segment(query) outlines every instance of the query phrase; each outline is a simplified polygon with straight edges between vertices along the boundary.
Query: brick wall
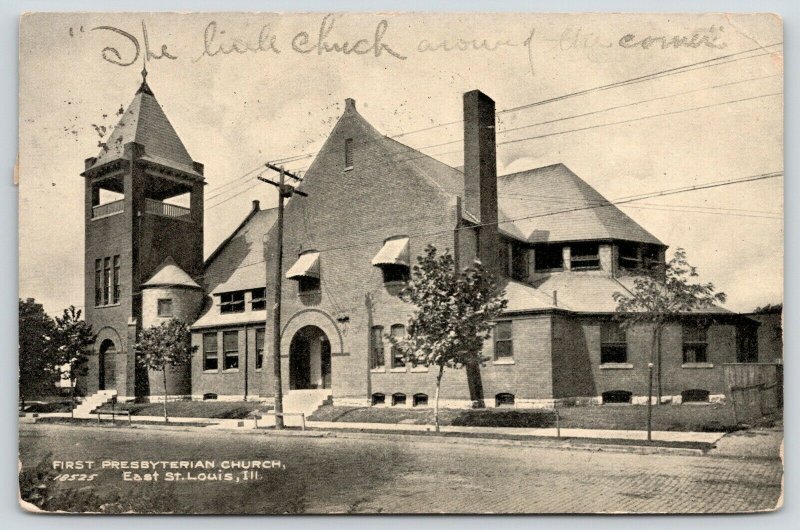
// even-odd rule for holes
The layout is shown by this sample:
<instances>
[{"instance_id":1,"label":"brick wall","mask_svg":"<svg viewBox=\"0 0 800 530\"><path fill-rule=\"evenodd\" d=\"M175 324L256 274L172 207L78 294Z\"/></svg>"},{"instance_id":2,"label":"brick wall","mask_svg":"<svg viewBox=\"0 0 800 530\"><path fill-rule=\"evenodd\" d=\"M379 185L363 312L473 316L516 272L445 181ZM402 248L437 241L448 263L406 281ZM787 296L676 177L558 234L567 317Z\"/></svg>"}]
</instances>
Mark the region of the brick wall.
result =
<instances>
[{"instance_id":1,"label":"brick wall","mask_svg":"<svg viewBox=\"0 0 800 530\"><path fill-rule=\"evenodd\" d=\"M251 398L256 398L260 395L272 395L272 389L264 389L265 378L263 371L267 369L266 358L269 352L265 350L265 360L262 369L256 369L256 329L263 329L264 325L260 323L192 332L192 345L197 347L196 353L193 357L191 365L191 394L193 399L202 399L203 395L207 393L217 394L219 398L234 396L240 399L244 398L245 392L245 376L247 376L247 395ZM223 331L237 331L238 335L239 369L223 370L224 353L223 348ZM211 371L203 371L203 333L212 333L217 336L218 352L218 369Z\"/></svg>"}]
</instances>

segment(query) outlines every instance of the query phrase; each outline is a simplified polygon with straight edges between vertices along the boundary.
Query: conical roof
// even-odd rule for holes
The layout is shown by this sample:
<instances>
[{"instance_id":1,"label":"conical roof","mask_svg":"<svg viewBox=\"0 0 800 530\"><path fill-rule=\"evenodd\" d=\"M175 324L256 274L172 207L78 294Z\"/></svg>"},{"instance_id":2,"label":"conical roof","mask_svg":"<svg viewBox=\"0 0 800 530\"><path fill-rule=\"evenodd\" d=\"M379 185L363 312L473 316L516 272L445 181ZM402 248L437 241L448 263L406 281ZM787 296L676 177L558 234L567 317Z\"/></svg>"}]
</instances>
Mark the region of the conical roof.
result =
<instances>
[{"instance_id":1,"label":"conical roof","mask_svg":"<svg viewBox=\"0 0 800 530\"><path fill-rule=\"evenodd\" d=\"M157 268L152 277L142 285L143 288L152 287L176 287L201 288L186 272L177 265L171 256L168 256Z\"/></svg>"},{"instance_id":2,"label":"conical roof","mask_svg":"<svg viewBox=\"0 0 800 530\"><path fill-rule=\"evenodd\" d=\"M124 147L127 143L135 142L144 146L145 158L160 164L194 174L198 174L193 165L193 161L180 138L144 78L132 101L107 139L92 167L101 165L123 157ZM142 75L146 77L144 70Z\"/></svg>"}]
</instances>

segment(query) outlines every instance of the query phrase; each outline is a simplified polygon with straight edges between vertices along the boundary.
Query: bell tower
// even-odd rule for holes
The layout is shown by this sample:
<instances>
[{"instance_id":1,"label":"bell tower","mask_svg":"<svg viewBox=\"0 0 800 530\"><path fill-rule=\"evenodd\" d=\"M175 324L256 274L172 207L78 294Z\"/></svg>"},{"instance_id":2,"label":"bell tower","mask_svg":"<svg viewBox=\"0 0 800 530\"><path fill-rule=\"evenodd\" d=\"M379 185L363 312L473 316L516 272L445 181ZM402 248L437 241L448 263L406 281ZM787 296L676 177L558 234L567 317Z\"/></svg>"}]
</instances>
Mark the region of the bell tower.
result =
<instances>
[{"instance_id":1,"label":"bell tower","mask_svg":"<svg viewBox=\"0 0 800 530\"><path fill-rule=\"evenodd\" d=\"M171 259L174 264L200 283L203 267L203 194L205 182L202 163L193 161L148 84L146 67L142 72L142 82L98 156L86 159L83 174L85 185L85 319L98 335L86 374L78 384L87 395L100 390L116 390L120 398L144 397L150 395L147 372L136 365L133 347L143 321L142 286L165 260Z\"/></svg>"}]
</instances>

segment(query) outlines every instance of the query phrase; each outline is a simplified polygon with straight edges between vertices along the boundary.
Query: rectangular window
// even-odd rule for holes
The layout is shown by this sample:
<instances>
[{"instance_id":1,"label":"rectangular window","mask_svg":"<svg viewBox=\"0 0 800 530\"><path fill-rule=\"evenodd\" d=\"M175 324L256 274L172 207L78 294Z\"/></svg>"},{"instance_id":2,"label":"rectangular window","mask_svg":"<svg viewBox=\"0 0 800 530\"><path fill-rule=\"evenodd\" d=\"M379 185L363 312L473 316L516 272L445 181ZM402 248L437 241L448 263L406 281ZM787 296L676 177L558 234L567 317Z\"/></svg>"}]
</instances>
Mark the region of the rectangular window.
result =
<instances>
[{"instance_id":1,"label":"rectangular window","mask_svg":"<svg viewBox=\"0 0 800 530\"><path fill-rule=\"evenodd\" d=\"M500 321L495 324L494 331L494 360L513 359L513 342L512 321Z\"/></svg>"},{"instance_id":2,"label":"rectangular window","mask_svg":"<svg viewBox=\"0 0 800 530\"><path fill-rule=\"evenodd\" d=\"M345 149L345 169L351 169L353 166L353 138L349 138L345 140L344 151Z\"/></svg>"},{"instance_id":3,"label":"rectangular window","mask_svg":"<svg viewBox=\"0 0 800 530\"><path fill-rule=\"evenodd\" d=\"M410 267L403 265L383 265L382 267L383 279L384 283L408 282L410 278Z\"/></svg>"},{"instance_id":4,"label":"rectangular window","mask_svg":"<svg viewBox=\"0 0 800 530\"><path fill-rule=\"evenodd\" d=\"M385 368L385 352L384 347L383 326L373 326L371 332L372 333L371 340L371 350L370 367L373 369Z\"/></svg>"},{"instance_id":5,"label":"rectangular window","mask_svg":"<svg viewBox=\"0 0 800 530\"><path fill-rule=\"evenodd\" d=\"M404 352L400 347L393 345L391 349L391 368L402 368L406 366ZM405 336L405 325L396 324L391 327L391 336L399 340L403 339Z\"/></svg>"},{"instance_id":6,"label":"rectangular window","mask_svg":"<svg viewBox=\"0 0 800 530\"><path fill-rule=\"evenodd\" d=\"M535 248L535 268L537 272L558 271L563 270L563 254L562 247L557 245L544 245Z\"/></svg>"},{"instance_id":7,"label":"rectangular window","mask_svg":"<svg viewBox=\"0 0 800 530\"><path fill-rule=\"evenodd\" d=\"M220 312L224 314L231 313L244 312L245 308L245 291L235 291L237 292L222 293L220 296Z\"/></svg>"},{"instance_id":8,"label":"rectangular window","mask_svg":"<svg viewBox=\"0 0 800 530\"><path fill-rule=\"evenodd\" d=\"M683 363L704 363L708 362L707 349L707 328L698 326L693 324L685 324L683 327Z\"/></svg>"},{"instance_id":9,"label":"rectangular window","mask_svg":"<svg viewBox=\"0 0 800 530\"><path fill-rule=\"evenodd\" d=\"M576 270L590 270L600 268L599 249L599 244L584 243L571 245L571 269Z\"/></svg>"},{"instance_id":10,"label":"rectangular window","mask_svg":"<svg viewBox=\"0 0 800 530\"><path fill-rule=\"evenodd\" d=\"M643 260L643 268L650 270L656 270L664 265L661 255L660 248L654 245L648 245L643 248L642 258Z\"/></svg>"},{"instance_id":11,"label":"rectangular window","mask_svg":"<svg viewBox=\"0 0 800 530\"><path fill-rule=\"evenodd\" d=\"M631 269L631 270L640 268L641 262L638 245L633 243L619 243L618 250L619 255L618 260L619 267L625 269Z\"/></svg>"},{"instance_id":12,"label":"rectangular window","mask_svg":"<svg viewBox=\"0 0 800 530\"><path fill-rule=\"evenodd\" d=\"M119 303L120 295L120 255L113 256L113 289L112 298L114 304Z\"/></svg>"},{"instance_id":13,"label":"rectangular window","mask_svg":"<svg viewBox=\"0 0 800 530\"><path fill-rule=\"evenodd\" d=\"M95 306L101 306L102 304L103 283L102 272L102 259L95 259Z\"/></svg>"},{"instance_id":14,"label":"rectangular window","mask_svg":"<svg viewBox=\"0 0 800 530\"><path fill-rule=\"evenodd\" d=\"M203 371L214 371L218 370L218 350L217 335L214 331L213 333L203 333Z\"/></svg>"},{"instance_id":15,"label":"rectangular window","mask_svg":"<svg viewBox=\"0 0 800 530\"><path fill-rule=\"evenodd\" d=\"M104 258L103 279L103 305L107 305L110 303L111 287L111 258Z\"/></svg>"},{"instance_id":16,"label":"rectangular window","mask_svg":"<svg viewBox=\"0 0 800 530\"><path fill-rule=\"evenodd\" d=\"M627 346L626 331L616 322L602 322L600 331L601 339L601 356L600 360L601 364L612 363L627 363Z\"/></svg>"},{"instance_id":17,"label":"rectangular window","mask_svg":"<svg viewBox=\"0 0 800 530\"><path fill-rule=\"evenodd\" d=\"M224 356L223 369L226 370L239 369L239 331L225 331L223 334L223 352Z\"/></svg>"},{"instance_id":18,"label":"rectangular window","mask_svg":"<svg viewBox=\"0 0 800 530\"><path fill-rule=\"evenodd\" d=\"M263 366L264 351L265 329L261 328L256 330L255 335L255 349L256 353L255 366L257 370L261 370Z\"/></svg>"},{"instance_id":19,"label":"rectangular window","mask_svg":"<svg viewBox=\"0 0 800 530\"><path fill-rule=\"evenodd\" d=\"M266 309L266 288L260 288L252 290L251 309L254 311L260 311Z\"/></svg>"},{"instance_id":20,"label":"rectangular window","mask_svg":"<svg viewBox=\"0 0 800 530\"><path fill-rule=\"evenodd\" d=\"M157 313L159 317L173 317L173 303L172 299L158 299L157 304Z\"/></svg>"},{"instance_id":21,"label":"rectangular window","mask_svg":"<svg viewBox=\"0 0 800 530\"><path fill-rule=\"evenodd\" d=\"M510 261L510 275L512 279L523 281L528 280L529 274L528 249L518 245L511 245L510 252L511 252Z\"/></svg>"},{"instance_id":22,"label":"rectangular window","mask_svg":"<svg viewBox=\"0 0 800 530\"><path fill-rule=\"evenodd\" d=\"M308 293L315 293L320 292L321 288L321 282L319 278L305 276L298 279L298 289L299 293L303 294Z\"/></svg>"}]
</instances>

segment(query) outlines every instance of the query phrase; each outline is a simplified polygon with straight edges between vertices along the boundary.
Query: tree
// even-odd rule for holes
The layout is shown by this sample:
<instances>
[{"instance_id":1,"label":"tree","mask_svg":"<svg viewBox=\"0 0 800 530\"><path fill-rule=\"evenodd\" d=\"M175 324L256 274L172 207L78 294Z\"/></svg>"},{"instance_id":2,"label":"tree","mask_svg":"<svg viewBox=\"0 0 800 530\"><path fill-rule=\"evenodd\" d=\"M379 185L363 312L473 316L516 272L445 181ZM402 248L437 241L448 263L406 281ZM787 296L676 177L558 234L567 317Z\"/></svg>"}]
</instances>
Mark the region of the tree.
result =
<instances>
[{"instance_id":1,"label":"tree","mask_svg":"<svg viewBox=\"0 0 800 530\"><path fill-rule=\"evenodd\" d=\"M197 347L191 345L191 334L187 324L177 319L171 319L156 326L143 330L139 339L134 346L138 363L150 370L161 371L164 389L163 407L165 423L168 423L167 402L168 397L167 374L168 368L186 364L190 362L191 358Z\"/></svg>"},{"instance_id":2,"label":"tree","mask_svg":"<svg viewBox=\"0 0 800 530\"><path fill-rule=\"evenodd\" d=\"M67 371L62 371L60 377L70 382L70 397L72 408L71 412L74 418L75 396L75 385L77 377L86 375L87 371L86 365L88 360L87 350L95 341L95 336L90 325L81 319L81 311L72 306L64 310L63 315L55 318L55 334L54 338L55 358L55 366L59 368L65 366Z\"/></svg>"},{"instance_id":3,"label":"tree","mask_svg":"<svg viewBox=\"0 0 800 530\"><path fill-rule=\"evenodd\" d=\"M673 258L667 263L664 271L652 271L634 279L634 288L627 293L614 292L613 297L617 304L616 312L622 326L627 327L639 324L648 324L652 327L651 358L648 387L648 441L651 436L651 418L653 374L652 369L655 363L658 376L657 393L657 403L661 402L661 334L666 323L680 318L686 314L713 307L718 303L725 303L726 295L721 292L716 292L713 283L698 283L694 280L699 276L696 268L688 263L685 250L679 247L675 252Z\"/></svg>"},{"instance_id":4,"label":"tree","mask_svg":"<svg viewBox=\"0 0 800 530\"><path fill-rule=\"evenodd\" d=\"M405 359L415 366L437 367L434 413L435 431L439 432L439 402L441 382L446 367L454 369L483 364L486 360L481 354L483 343L490 335L493 322L506 307L505 293L498 285L494 276L478 263L462 271L456 271L453 257L447 250L439 257L435 246L427 245L424 256L417 257L418 264L413 267L411 279L398 295L401 299L414 305L416 310L409 320L405 339L388 336L393 346L402 350Z\"/></svg>"},{"instance_id":5,"label":"tree","mask_svg":"<svg viewBox=\"0 0 800 530\"><path fill-rule=\"evenodd\" d=\"M53 386L57 378L54 369L56 365L54 351L52 347L55 329L55 323L45 312L41 304L36 303L34 299L29 298L24 301L19 298L19 398L24 409L25 401L33 396L40 395L53 390Z\"/></svg>"}]
</instances>

